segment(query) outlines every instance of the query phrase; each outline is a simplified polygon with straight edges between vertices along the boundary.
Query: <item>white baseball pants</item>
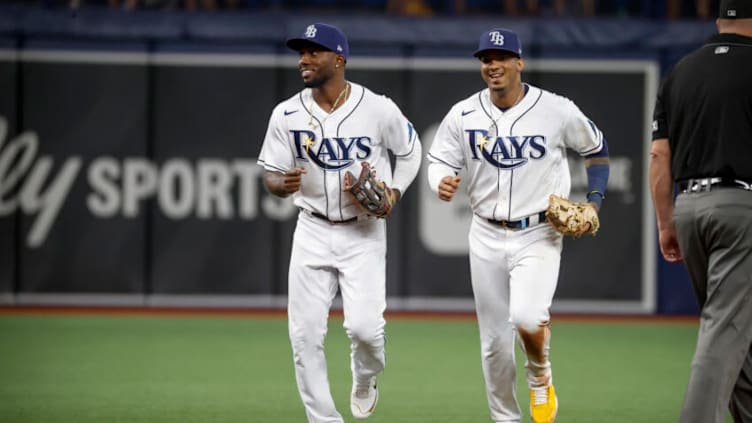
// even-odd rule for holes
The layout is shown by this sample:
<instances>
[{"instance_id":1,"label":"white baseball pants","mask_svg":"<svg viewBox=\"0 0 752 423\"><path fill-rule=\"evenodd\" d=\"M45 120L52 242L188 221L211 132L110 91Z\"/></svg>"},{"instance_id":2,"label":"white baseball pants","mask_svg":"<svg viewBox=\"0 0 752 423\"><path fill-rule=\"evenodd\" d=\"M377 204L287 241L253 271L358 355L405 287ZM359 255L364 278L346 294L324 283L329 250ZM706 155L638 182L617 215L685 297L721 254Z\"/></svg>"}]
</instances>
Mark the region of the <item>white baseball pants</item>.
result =
<instances>
[{"instance_id":1,"label":"white baseball pants","mask_svg":"<svg viewBox=\"0 0 752 423\"><path fill-rule=\"evenodd\" d=\"M343 301L344 327L351 342L351 366L353 378L364 381L382 372L385 366L384 343L384 330L386 254L386 227L384 219L367 219L345 224L333 224L301 211L294 234L289 274L288 310L289 332L293 353L297 384L309 423L344 423L343 418L336 409L331 395L324 352L324 344L330 307L339 287Z\"/></svg>"},{"instance_id":2,"label":"white baseball pants","mask_svg":"<svg viewBox=\"0 0 752 423\"><path fill-rule=\"evenodd\" d=\"M469 251L472 284L481 341L481 356L487 396L491 416L494 422L521 422L520 406L516 400L515 327L533 329L550 320L549 311L557 284L562 246L562 236L545 223L523 230L503 229L474 214L469 234ZM539 363L547 367L551 363Z\"/></svg>"}]
</instances>

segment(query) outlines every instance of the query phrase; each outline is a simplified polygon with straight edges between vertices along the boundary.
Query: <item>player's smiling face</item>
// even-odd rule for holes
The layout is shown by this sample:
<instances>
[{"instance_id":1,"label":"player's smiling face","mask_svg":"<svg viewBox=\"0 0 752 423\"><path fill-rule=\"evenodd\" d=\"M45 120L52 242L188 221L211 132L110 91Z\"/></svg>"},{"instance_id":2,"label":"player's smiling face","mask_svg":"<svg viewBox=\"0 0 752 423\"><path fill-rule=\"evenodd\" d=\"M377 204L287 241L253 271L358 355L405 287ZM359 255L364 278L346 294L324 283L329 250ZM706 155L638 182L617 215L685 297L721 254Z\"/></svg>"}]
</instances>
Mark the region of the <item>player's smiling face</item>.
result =
<instances>
[{"instance_id":1,"label":"player's smiling face","mask_svg":"<svg viewBox=\"0 0 752 423\"><path fill-rule=\"evenodd\" d=\"M312 43L300 49L299 54L298 68L301 74L305 87L312 88L320 87L333 77L334 73L337 54L315 44Z\"/></svg>"},{"instance_id":2,"label":"player's smiling face","mask_svg":"<svg viewBox=\"0 0 752 423\"><path fill-rule=\"evenodd\" d=\"M489 50L482 53L479 58L481 65L480 71L483 79L491 90L505 90L511 87L518 86L521 79L521 73L524 66L524 61L513 53L496 50Z\"/></svg>"}]
</instances>

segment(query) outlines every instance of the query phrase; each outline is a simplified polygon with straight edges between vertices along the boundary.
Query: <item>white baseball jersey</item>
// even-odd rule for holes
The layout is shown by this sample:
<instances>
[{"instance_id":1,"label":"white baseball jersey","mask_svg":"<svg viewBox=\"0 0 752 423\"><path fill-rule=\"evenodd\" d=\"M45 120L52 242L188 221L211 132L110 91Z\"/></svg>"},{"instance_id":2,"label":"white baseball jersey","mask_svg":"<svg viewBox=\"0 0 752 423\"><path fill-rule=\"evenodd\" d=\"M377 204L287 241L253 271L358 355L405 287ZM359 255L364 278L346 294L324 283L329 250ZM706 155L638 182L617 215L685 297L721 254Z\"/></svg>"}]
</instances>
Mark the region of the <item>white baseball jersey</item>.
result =
<instances>
[{"instance_id":1,"label":"white baseball jersey","mask_svg":"<svg viewBox=\"0 0 752 423\"><path fill-rule=\"evenodd\" d=\"M420 165L421 149L419 138L414 128L392 100L385 96L378 95L361 85L351 82L351 92L345 103L331 114L321 109L312 98L312 90L307 88L279 104L273 111L258 162L267 170L283 173L294 167L303 167L309 171L303 176L300 190L293 195L294 203L299 207L322 214L333 220L346 220L362 213L343 190L344 171L349 171L357 177L361 171L361 161L368 161L376 170L377 177L391 187L399 189L403 194L416 175ZM396 170L393 177L387 149L396 156Z\"/></svg>"},{"instance_id":2,"label":"white baseball jersey","mask_svg":"<svg viewBox=\"0 0 752 423\"><path fill-rule=\"evenodd\" d=\"M593 122L588 119L571 100L525 83L529 90L521 102L504 112L491 103L487 88L455 104L443 120L434 139L428 157L434 169L438 167L442 176L450 175L466 167L470 180L462 182L467 186L473 211L481 217L499 220L517 220L547 209L550 193L568 197L571 185L569 168L566 158L566 148L571 149L582 155L599 152L603 145L603 135ZM431 181L433 191L437 189L439 179Z\"/></svg>"}]
</instances>

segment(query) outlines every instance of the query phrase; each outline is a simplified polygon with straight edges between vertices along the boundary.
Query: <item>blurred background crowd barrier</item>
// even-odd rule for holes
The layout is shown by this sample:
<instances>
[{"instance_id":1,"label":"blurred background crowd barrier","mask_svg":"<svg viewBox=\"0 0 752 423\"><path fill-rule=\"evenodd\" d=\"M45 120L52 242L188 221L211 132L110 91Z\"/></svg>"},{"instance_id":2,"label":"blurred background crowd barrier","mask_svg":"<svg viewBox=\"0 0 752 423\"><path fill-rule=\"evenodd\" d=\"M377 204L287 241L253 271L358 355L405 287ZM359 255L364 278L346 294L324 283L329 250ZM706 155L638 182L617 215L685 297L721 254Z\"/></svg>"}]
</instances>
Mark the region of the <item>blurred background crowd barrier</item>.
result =
<instances>
[{"instance_id":1,"label":"blurred background crowd barrier","mask_svg":"<svg viewBox=\"0 0 752 423\"><path fill-rule=\"evenodd\" d=\"M348 78L392 97L414 123L427 149L435 127L453 103L484 87L472 53L482 30L505 26L519 32L528 64L524 80L573 99L603 130L611 146L612 174L598 238L566 242L560 283L553 309L560 312L689 314L698 312L686 273L680 265L668 265L658 257L652 207L645 182L653 99L661 77L681 56L700 45L713 31L714 2L462 1L189 1L131 0L0 3L0 303L254 307L284 307L291 237L297 211L291 203L265 193L256 161L272 107L301 88L295 54L284 48L284 40L317 20L338 25L349 35L352 56L348 62ZM448 206L431 197L422 172L389 222L388 296L390 309L473 310L465 237L470 210L458 203ZM582 164L572 158L574 196L582 195L586 183Z\"/></svg>"},{"instance_id":2,"label":"blurred background crowd barrier","mask_svg":"<svg viewBox=\"0 0 752 423\"><path fill-rule=\"evenodd\" d=\"M42 0L35 3L47 8L66 7L73 9L96 7L106 7L125 10L148 9L157 10L220 11L224 10L239 11L329 12L338 13L356 12L361 13L386 13L390 15L421 16L449 16L482 15L579 17L595 17L624 16L673 19L692 18L706 19L715 17L718 0L524 0ZM8 3L31 3L31 2L12 2Z\"/></svg>"}]
</instances>

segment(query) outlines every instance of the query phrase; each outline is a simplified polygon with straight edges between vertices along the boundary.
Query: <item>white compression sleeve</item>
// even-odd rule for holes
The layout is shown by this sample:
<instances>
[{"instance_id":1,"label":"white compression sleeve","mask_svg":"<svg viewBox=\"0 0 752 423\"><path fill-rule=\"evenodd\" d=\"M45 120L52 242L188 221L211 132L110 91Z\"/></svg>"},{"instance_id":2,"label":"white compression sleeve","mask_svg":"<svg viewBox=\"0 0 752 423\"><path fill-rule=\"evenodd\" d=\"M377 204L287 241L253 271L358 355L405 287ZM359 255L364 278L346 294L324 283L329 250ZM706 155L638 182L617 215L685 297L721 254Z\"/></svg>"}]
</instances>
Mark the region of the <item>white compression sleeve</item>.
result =
<instances>
[{"instance_id":1,"label":"white compression sleeve","mask_svg":"<svg viewBox=\"0 0 752 423\"><path fill-rule=\"evenodd\" d=\"M409 155L396 157L395 166L392 181L392 188L398 189L403 196L407 188L412 182L420 169L422 152L422 148L420 143L418 141Z\"/></svg>"},{"instance_id":2,"label":"white compression sleeve","mask_svg":"<svg viewBox=\"0 0 752 423\"><path fill-rule=\"evenodd\" d=\"M430 187L432 191L438 195L438 187L440 182L444 177L457 175L454 169L442 163L436 162L431 162L428 167L428 182Z\"/></svg>"}]
</instances>

